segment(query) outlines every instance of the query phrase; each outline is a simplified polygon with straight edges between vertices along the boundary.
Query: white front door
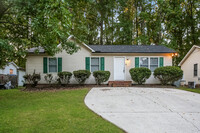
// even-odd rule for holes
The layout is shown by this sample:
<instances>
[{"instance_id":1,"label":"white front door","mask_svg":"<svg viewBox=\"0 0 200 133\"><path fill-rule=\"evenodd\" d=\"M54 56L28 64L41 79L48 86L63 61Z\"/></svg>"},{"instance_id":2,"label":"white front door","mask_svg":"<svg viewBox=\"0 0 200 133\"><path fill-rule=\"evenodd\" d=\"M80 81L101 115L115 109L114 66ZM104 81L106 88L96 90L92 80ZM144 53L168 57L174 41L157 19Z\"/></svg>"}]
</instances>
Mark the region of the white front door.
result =
<instances>
[{"instance_id":1,"label":"white front door","mask_svg":"<svg viewBox=\"0 0 200 133\"><path fill-rule=\"evenodd\" d=\"M125 80L125 58L123 57L115 57L114 60L114 80Z\"/></svg>"}]
</instances>

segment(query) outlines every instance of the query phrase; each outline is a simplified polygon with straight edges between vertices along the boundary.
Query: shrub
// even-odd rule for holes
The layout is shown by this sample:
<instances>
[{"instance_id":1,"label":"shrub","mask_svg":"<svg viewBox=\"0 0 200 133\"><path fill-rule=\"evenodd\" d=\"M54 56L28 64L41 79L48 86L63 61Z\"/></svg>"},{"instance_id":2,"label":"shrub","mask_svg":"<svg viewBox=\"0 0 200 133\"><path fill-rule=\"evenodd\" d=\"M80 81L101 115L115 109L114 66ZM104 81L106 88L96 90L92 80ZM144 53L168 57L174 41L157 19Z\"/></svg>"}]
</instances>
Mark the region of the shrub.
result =
<instances>
[{"instance_id":1,"label":"shrub","mask_svg":"<svg viewBox=\"0 0 200 133\"><path fill-rule=\"evenodd\" d=\"M51 74L46 74L44 77L45 81L49 84L51 84L53 80L53 75Z\"/></svg>"},{"instance_id":2,"label":"shrub","mask_svg":"<svg viewBox=\"0 0 200 133\"><path fill-rule=\"evenodd\" d=\"M104 82L108 81L108 80L110 76L110 72L108 71L95 71L94 70L93 75L95 78L95 80L97 84L98 85Z\"/></svg>"},{"instance_id":3,"label":"shrub","mask_svg":"<svg viewBox=\"0 0 200 133\"><path fill-rule=\"evenodd\" d=\"M0 75L0 84L4 85L9 84L9 80L11 84L11 86L8 86L12 88L13 88L17 86L18 84L18 79L17 75L11 75L7 74L9 75L1 74Z\"/></svg>"},{"instance_id":4,"label":"shrub","mask_svg":"<svg viewBox=\"0 0 200 133\"><path fill-rule=\"evenodd\" d=\"M147 79L151 76L151 70L147 68L133 68L129 70L132 80L139 84L141 84L145 83Z\"/></svg>"},{"instance_id":5,"label":"shrub","mask_svg":"<svg viewBox=\"0 0 200 133\"><path fill-rule=\"evenodd\" d=\"M72 73L71 72L63 71L65 72L60 72L57 74L59 78L58 79L59 84L66 85L64 84L69 84L70 82L70 78L72 77Z\"/></svg>"},{"instance_id":6,"label":"shrub","mask_svg":"<svg viewBox=\"0 0 200 133\"><path fill-rule=\"evenodd\" d=\"M0 84L6 84L9 80L9 79L8 75L0 74Z\"/></svg>"},{"instance_id":7,"label":"shrub","mask_svg":"<svg viewBox=\"0 0 200 133\"><path fill-rule=\"evenodd\" d=\"M166 67L162 67L155 69L154 73L154 77L160 80L160 82L164 85L169 84L167 83L172 83L182 78L183 74L183 72L179 67L171 66L164 66Z\"/></svg>"},{"instance_id":8,"label":"shrub","mask_svg":"<svg viewBox=\"0 0 200 133\"><path fill-rule=\"evenodd\" d=\"M31 74L25 74L23 77L25 81L25 83L27 83L31 84Z\"/></svg>"},{"instance_id":9,"label":"shrub","mask_svg":"<svg viewBox=\"0 0 200 133\"><path fill-rule=\"evenodd\" d=\"M75 78L79 84L84 84L87 78L89 78L89 77L91 74L91 72L87 70L77 70L79 71L74 71L73 73Z\"/></svg>"},{"instance_id":10,"label":"shrub","mask_svg":"<svg viewBox=\"0 0 200 133\"><path fill-rule=\"evenodd\" d=\"M27 74L23 76L25 80L26 84L28 81L29 85L30 83L32 87L33 87L37 86L38 82L42 79L41 78L40 74L36 74L35 72L35 70L31 76L31 74Z\"/></svg>"},{"instance_id":11,"label":"shrub","mask_svg":"<svg viewBox=\"0 0 200 133\"><path fill-rule=\"evenodd\" d=\"M13 88L16 87L17 87L18 83L18 76L16 75L8 75L9 81L11 81L11 84Z\"/></svg>"}]
</instances>

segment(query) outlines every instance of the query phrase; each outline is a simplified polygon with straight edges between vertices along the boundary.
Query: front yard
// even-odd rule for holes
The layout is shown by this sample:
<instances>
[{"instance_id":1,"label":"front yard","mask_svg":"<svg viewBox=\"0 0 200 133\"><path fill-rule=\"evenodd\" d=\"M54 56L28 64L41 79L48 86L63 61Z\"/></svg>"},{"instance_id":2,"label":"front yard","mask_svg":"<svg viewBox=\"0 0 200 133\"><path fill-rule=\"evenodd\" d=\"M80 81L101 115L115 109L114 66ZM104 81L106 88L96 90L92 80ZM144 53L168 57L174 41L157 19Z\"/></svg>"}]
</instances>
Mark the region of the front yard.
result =
<instances>
[{"instance_id":1,"label":"front yard","mask_svg":"<svg viewBox=\"0 0 200 133\"><path fill-rule=\"evenodd\" d=\"M78 132L76 133L83 132L123 132L119 128L101 118L87 108L84 103L84 98L90 89L68 90L53 91L35 92L24 92L17 89L12 90L0 90L0 132L49 132Z\"/></svg>"},{"instance_id":2,"label":"front yard","mask_svg":"<svg viewBox=\"0 0 200 133\"><path fill-rule=\"evenodd\" d=\"M179 89L192 92L199 93L200 95L200 88L190 89L192 88L183 87L179 87L181 88L177 88Z\"/></svg>"}]
</instances>

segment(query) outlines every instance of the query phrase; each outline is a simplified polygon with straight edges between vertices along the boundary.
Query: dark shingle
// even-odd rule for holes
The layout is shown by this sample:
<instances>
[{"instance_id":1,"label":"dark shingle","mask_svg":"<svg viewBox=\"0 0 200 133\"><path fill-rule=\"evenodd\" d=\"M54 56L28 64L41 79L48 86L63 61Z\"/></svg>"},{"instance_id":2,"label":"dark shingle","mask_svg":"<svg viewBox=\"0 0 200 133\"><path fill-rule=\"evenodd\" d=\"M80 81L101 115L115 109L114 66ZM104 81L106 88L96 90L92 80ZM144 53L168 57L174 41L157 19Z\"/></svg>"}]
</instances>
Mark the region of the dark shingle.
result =
<instances>
[{"instance_id":1,"label":"dark shingle","mask_svg":"<svg viewBox=\"0 0 200 133\"><path fill-rule=\"evenodd\" d=\"M96 52L103 53L175 53L175 51L171 49L164 46L158 45L87 45L91 48Z\"/></svg>"},{"instance_id":2,"label":"dark shingle","mask_svg":"<svg viewBox=\"0 0 200 133\"><path fill-rule=\"evenodd\" d=\"M42 47L36 48L35 47L33 48L28 49L28 53L35 53L37 51L40 53L44 53L45 51Z\"/></svg>"}]
</instances>

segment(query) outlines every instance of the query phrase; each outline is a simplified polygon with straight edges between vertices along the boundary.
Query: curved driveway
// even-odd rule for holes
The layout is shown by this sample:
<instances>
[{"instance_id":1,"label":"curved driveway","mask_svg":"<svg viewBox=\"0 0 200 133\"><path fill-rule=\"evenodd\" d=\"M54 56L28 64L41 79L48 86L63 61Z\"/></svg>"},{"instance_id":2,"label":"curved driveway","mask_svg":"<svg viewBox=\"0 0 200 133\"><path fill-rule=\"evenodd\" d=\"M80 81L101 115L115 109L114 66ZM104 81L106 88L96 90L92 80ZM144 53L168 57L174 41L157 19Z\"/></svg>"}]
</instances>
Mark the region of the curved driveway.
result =
<instances>
[{"instance_id":1,"label":"curved driveway","mask_svg":"<svg viewBox=\"0 0 200 133\"><path fill-rule=\"evenodd\" d=\"M87 95L85 99L85 104L92 110L104 118L113 123L127 132L134 133L200 133L200 94L174 89L160 88L153 88L119 87L112 88L106 87L100 88L93 88Z\"/></svg>"}]
</instances>

